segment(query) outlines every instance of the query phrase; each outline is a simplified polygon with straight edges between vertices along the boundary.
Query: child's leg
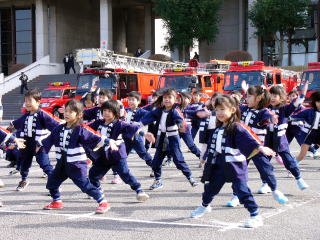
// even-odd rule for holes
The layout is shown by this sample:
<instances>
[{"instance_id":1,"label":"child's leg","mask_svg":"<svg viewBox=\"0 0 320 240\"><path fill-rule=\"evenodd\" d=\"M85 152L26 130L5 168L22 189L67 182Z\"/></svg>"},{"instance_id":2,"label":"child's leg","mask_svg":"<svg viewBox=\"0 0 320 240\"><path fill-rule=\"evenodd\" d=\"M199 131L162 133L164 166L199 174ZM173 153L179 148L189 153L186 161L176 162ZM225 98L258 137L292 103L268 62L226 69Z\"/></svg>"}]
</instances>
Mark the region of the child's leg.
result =
<instances>
[{"instance_id":1,"label":"child's leg","mask_svg":"<svg viewBox=\"0 0 320 240\"><path fill-rule=\"evenodd\" d=\"M21 149L20 151L21 167L20 172L22 180L24 181L26 180L28 176L29 170L32 164L32 160L33 158L34 152L30 151L26 146L26 149Z\"/></svg>"},{"instance_id":2,"label":"child's leg","mask_svg":"<svg viewBox=\"0 0 320 240\"><path fill-rule=\"evenodd\" d=\"M216 195L219 193L225 182L225 177L221 174L212 174L210 181L204 185L204 191L202 195L202 205L203 207L207 207L212 201L215 195Z\"/></svg>"},{"instance_id":3,"label":"child's leg","mask_svg":"<svg viewBox=\"0 0 320 240\"><path fill-rule=\"evenodd\" d=\"M162 148L157 148L157 149L154 156L152 163L152 169L154 173L155 180L160 180L161 178L162 163L166 155L166 152L162 151Z\"/></svg>"},{"instance_id":4,"label":"child's leg","mask_svg":"<svg viewBox=\"0 0 320 240\"><path fill-rule=\"evenodd\" d=\"M301 145L301 149L299 155L296 157L297 161L300 161L304 159L307 153L310 146L310 145L304 143L304 144Z\"/></svg>"},{"instance_id":5,"label":"child's leg","mask_svg":"<svg viewBox=\"0 0 320 240\"><path fill-rule=\"evenodd\" d=\"M129 169L127 164L127 160L124 158L122 159L120 159L114 166L113 164L113 169L115 169L118 173L121 178L126 184L130 185L131 189L137 192L141 191L142 190L141 185L137 180L131 173Z\"/></svg>"},{"instance_id":6,"label":"child's leg","mask_svg":"<svg viewBox=\"0 0 320 240\"><path fill-rule=\"evenodd\" d=\"M255 201L252 195L250 190L247 185L247 182L243 181L237 181L232 183L232 187L234 192L235 192L239 199L241 204L244 204L244 207L249 211L251 216L255 216L258 215L258 206Z\"/></svg>"},{"instance_id":7,"label":"child's leg","mask_svg":"<svg viewBox=\"0 0 320 240\"><path fill-rule=\"evenodd\" d=\"M199 149L195 144L191 134L189 133L183 133L180 135L191 152L199 158L200 158L200 151Z\"/></svg>"},{"instance_id":8,"label":"child's leg","mask_svg":"<svg viewBox=\"0 0 320 240\"><path fill-rule=\"evenodd\" d=\"M285 168L290 171L293 176L297 179L301 178L300 177L300 170L295 159L287 149L286 151L278 152L278 153L281 157L283 161Z\"/></svg>"},{"instance_id":9,"label":"child's leg","mask_svg":"<svg viewBox=\"0 0 320 240\"><path fill-rule=\"evenodd\" d=\"M151 166L152 162L152 158L150 154L149 154L145 148L142 137L140 136L136 137L135 138L133 141L133 148L136 152L140 158L144 160L148 166Z\"/></svg>"},{"instance_id":10,"label":"child's leg","mask_svg":"<svg viewBox=\"0 0 320 240\"><path fill-rule=\"evenodd\" d=\"M100 189L101 184L100 183L100 179L110 170L111 166L111 165L102 164L100 159L96 161L90 169L89 172L89 179L92 184L96 187Z\"/></svg>"},{"instance_id":11,"label":"child's leg","mask_svg":"<svg viewBox=\"0 0 320 240\"><path fill-rule=\"evenodd\" d=\"M72 180L81 190L83 192L94 198L98 203L102 202L104 200L104 196L103 195L98 188L93 185L86 176L83 176L78 178L72 177Z\"/></svg>"},{"instance_id":12,"label":"child's leg","mask_svg":"<svg viewBox=\"0 0 320 240\"><path fill-rule=\"evenodd\" d=\"M61 200L60 195L61 197L60 193L59 188L62 183L68 178L67 174L65 170L58 169L59 167L59 163L57 163L57 166L49 176L48 174L48 179L46 187L49 191L51 196L54 201L58 201Z\"/></svg>"},{"instance_id":13,"label":"child's leg","mask_svg":"<svg viewBox=\"0 0 320 240\"><path fill-rule=\"evenodd\" d=\"M191 133L191 134L193 141L195 137L196 136L199 129L199 126L197 125L192 124Z\"/></svg>"},{"instance_id":14,"label":"child's leg","mask_svg":"<svg viewBox=\"0 0 320 240\"><path fill-rule=\"evenodd\" d=\"M40 167L48 176L52 173L53 169L52 165L50 163L49 157L48 155L43 148L41 148L36 155L36 160L40 166Z\"/></svg>"}]
</instances>

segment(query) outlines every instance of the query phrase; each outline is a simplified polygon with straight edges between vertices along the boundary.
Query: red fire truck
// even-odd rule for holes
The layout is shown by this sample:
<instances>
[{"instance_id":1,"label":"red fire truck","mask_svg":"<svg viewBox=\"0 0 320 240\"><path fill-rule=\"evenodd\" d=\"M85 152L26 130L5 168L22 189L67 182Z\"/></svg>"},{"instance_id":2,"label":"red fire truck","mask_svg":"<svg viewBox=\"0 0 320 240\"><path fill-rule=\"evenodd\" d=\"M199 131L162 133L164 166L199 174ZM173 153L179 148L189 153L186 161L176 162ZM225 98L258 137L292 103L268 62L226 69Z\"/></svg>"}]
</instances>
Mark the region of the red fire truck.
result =
<instances>
[{"instance_id":1,"label":"red fire truck","mask_svg":"<svg viewBox=\"0 0 320 240\"><path fill-rule=\"evenodd\" d=\"M308 91L307 92L304 104L308 106L309 106L311 101L310 97L312 93L319 91L320 91L320 62L310 62L312 63L308 63L308 69L304 70L302 74L302 79L301 81L302 85L303 85L305 81L309 81ZM302 89L303 86L299 87Z\"/></svg>"},{"instance_id":2,"label":"red fire truck","mask_svg":"<svg viewBox=\"0 0 320 240\"><path fill-rule=\"evenodd\" d=\"M287 92L290 92L293 88L297 86L298 80L298 76L296 72L290 71L268 66L265 66L264 62L260 61L246 61L242 62L232 62L229 70L225 73L224 93L228 94L234 91L242 91L241 84L245 80L249 86L262 85L266 86L268 88L274 85L278 84L282 84L285 88Z\"/></svg>"}]
</instances>

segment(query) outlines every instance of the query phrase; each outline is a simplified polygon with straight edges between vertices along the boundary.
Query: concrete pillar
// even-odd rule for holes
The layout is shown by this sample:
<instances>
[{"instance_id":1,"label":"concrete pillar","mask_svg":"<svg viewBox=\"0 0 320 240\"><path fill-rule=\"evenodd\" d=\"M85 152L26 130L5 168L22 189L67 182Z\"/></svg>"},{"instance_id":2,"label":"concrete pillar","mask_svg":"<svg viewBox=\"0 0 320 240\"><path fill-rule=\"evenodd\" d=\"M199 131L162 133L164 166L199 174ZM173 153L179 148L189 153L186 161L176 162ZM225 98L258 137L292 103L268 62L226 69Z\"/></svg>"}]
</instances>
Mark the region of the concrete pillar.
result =
<instances>
[{"instance_id":1,"label":"concrete pillar","mask_svg":"<svg viewBox=\"0 0 320 240\"><path fill-rule=\"evenodd\" d=\"M254 35L254 34L256 30L251 24L251 22L249 19L248 24L248 51L252 56L253 60L258 60L261 58L260 49L260 45L259 38ZM250 9L255 0L248 0L248 4L249 8Z\"/></svg>"},{"instance_id":2,"label":"concrete pillar","mask_svg":"<svg viewBox=\"0 0 320 240\"><path fill-rule=\"evenodd\" d=\"M113 33L112 26L112 0L100 0L100 40L101 44L104 40L105 41L107 45L107 49L112 50L113 50L113 38L112 31Z\"/></svg>"},{"instance_id":3,"label":"concrete pillar","mask_svg":"<svg viewBox=\"0 0 320 240\"><path fill-rule=\"evenodd\" d=\"M125 53L127 52L126 39L126 24L127 14L126 9L116 9L118 10L113 13L114 24L113 27L114 31L113 33L114 51L118 53Z\"/></svg>"},{"instance_id":4,"label":"concrete pillar","mask_svg":"<svg viewBox=\"0 0 320 240\"><path fill-rule=\"evenodd\" d=\"M239 45L238 49L241 50L245 50L243 49L244 47L244 9L243 9L244 7L243 0L239 0L239 21L238 19L239 23Z\"/></svg>"},{"instance_id":5,"label":"concrete pillar","mask_svg":"<svg viewBox=\"0 0 320 240\"><path fill-rule=\"evenodd\" d=\"M35 12L36 18L36 60L38 60L47 55L48 55L48 8L47 3L43 0L36 0L36 8Z\"/></svg>"},{"instance_id":6,"label":"concrete pillar","mask_svg":"<svg viewBox=\"0 0 320 240\"><path fill-rule=\"evenodd\" d=\"M55 62L53 63L61 62L61 60L59 59L57 59L57 30L56 21L57 23L56 14L56 7L54 6L50 6L49 9L49 31L48 35L49 43L49 50L50 62Z\"/></svg>"},{"instance_id":7,"label":"concrete pillar","mask_svg":"<svg viewBox=\"0 0 320 240\"><path fill-rule=\"evenodd\" d=\"M145 23L144 30L145 32L144 37L145 35L144 43L144 47L145 51L150 50L153 52L154 52L154 19L153 17L151 4L146 4L144 7L144 11L145 17L144 15Z\"/></svg>"}]
</instances>

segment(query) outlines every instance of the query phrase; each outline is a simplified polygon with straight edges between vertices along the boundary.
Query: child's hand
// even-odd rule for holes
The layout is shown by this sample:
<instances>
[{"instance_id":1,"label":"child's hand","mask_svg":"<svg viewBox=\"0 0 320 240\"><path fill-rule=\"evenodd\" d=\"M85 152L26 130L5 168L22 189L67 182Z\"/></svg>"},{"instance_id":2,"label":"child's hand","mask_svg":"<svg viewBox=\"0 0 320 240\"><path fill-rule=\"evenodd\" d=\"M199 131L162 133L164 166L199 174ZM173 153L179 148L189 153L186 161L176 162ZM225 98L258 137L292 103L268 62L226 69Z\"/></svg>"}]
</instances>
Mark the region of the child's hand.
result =
<instances>
[{"instance_id":1,"label":"child's hand","mask_svg":"<svg viewBox=\"0 0 320 240\"><path fill-rule=\"evenodd\" d=\"M35 151L36 151L37 154L41 148L41 146L37 146Z\"/></svg>"},{"instance_id":2,"label":"child's hand","mask_svg":"<svg viewBox=\"0 0 320 240\"><path fill-rule=\"evenodd\" d=\"M200 111L196 113L197 117L202 118L206 118L210 116L211 115L210 111L207 110L207 108L204 108L203 111Z\"/></svg>"},{"instance_id":3,"label":"child's hand","mask_svg":"<svg viewBox=\"0 0 320 240\"><path fill-rule=\"evenodd\" d=\"M279 116L275 114L274 114L271 119L271 122L274 124L278 124L278 120Z\"/></svg>"},{"instance_id":4,"label":"child's hand","mask_svg":"<svg viewBox=\"0 0 320 240\"><path fill-rule=\"evenodd\" d=\"M249 87L249 86L244 79L241 84L241 86L244 92L246 93Z\"/></svg>"},{"instance_id":5,"label":"child's hand","mask_svg":"<svg viewBox=\"0 0 320 240\"><path fill-rule=\"evenodd\" d=\"M260 148L259 146L259 151L265 155L268 156L275 156L275 152L271 149L267 147L261 146Z\"/></svg>"},{"instance_id":6,"label":"child's hand","mask_svg":"<svg viewBox=\"0 0 320 240\"><path fill-rule=\"evenodd\" d=\"M20 138L15 138L15 140L14 140L17 145L18 149L24 149L26 147L24 143L25 143L25 140Z\"/></svg>"},{"instance_id":7,"label":"child's hand","mask_svg":"<svg viewBox=\"0 0 320 240\"><path fill-rule=\"evenodd\" d=\"M152 143L155 143L155 138L153 134L149 132L148 132L144 134L145 139Z\"/></svg>"},{"instance_id":8,"label":"child's hand","mask_svg":"<svg viewBox=\"0 0 320 240\"><path fill-rule=\"evenodd\" d=\"M305 96L306 96L308 88L309 82L308 80L306 81L305 82L302 94Z\"/></svg>"},{"instance_id":9,"label":"child's hand","mask_svg":"<svg viewBox=\"0 0 320 240\"><path fill-rule=\"evenodd\" d=\"M115 140L111 139L110 138L109 144L110 148L111 148L111 150L116 151L120 150L119 149L117 145L117 142Z\"/></svg>"}]
</instances>

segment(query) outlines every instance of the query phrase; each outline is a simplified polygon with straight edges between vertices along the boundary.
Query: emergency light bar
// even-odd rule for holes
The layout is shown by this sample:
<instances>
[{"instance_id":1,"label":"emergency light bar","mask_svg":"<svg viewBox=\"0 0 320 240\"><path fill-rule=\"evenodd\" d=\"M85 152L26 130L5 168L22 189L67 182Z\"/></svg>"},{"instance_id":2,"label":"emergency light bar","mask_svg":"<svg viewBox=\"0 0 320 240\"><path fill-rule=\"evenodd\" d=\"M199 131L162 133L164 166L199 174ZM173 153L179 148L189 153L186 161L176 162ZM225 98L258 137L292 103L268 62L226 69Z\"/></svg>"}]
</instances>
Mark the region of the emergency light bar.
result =
<instances>
[{"instance_id":1,"label":"emergency light bar","mask_svg":"<svg viewBox=\"0 0 320 240\"><path fill-rule=\"evenodd\" d=\"M70 86L70 83L68 82L54 82L52 83L48 83L49 86Z\"/></svg>"},{"instance_id":2,"label":"emergency light bar","mask_svg":"<svg viewBox=\"0 0 320 240\"><path fill-rule=\"evenodd\" d=\"M168 72L166 73L173 72L192 72L196 70L193 68L171 68L173 69L169 68L171 69L164 69L164 72Z\"/></svg>"},{"instance_id":3,"label":"emergency light bar","mask_svg":"<svg viewBox=\"0 0 320 240\"><path fill-rule=\"evenodd\" d=\"M310 62L309 64L308 62L308 67L320 67L320 62Z\"/></svg>"},{"instance_id":4,"label":"emergency light bar","mask_svg":"<svg viewBox=\"0 0 320 240\"><path fill-rule=\"evenodd\" d=\"M263 61L242 61L240 62L233 62L232 61L231 66L235 67L236 66L263 66L265 65Z\"/></svg>"}]
</instances>

